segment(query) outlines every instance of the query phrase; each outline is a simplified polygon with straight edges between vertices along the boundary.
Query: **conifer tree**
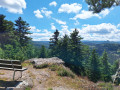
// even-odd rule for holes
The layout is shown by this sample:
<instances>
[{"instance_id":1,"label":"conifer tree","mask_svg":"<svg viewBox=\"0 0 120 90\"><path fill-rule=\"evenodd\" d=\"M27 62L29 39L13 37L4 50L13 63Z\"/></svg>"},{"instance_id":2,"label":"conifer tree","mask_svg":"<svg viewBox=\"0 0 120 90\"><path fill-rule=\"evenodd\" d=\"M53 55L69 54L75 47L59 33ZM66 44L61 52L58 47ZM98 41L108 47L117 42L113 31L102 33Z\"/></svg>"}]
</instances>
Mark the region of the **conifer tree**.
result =
<instances>
[{"instance_id":1,"label":"conifer tree","mask_svg":"<svg viewBox=\"0 0 120 90\"><path fill-rule=\"evenodd\" d=\"M60 55L58 56L66 62L70 62L67 60L71 59L69 57L69 49L68 51L69 47L69 40L70 40L68 36L69 35L64 34L66 35L61 39L60 51Z\"/></svg>"},{"instance_id":2,"label":"conifer tree","mask_svg":"<svg viewBox=\"0 0 120 90\"><path fill-rule=\"evenodd\" d=\"M104 51L102 57L102 77L105 82L111 81L111 70L110 65L108 61L108 58L107 53L108 52Z\"/></svg>"},{"instance_id":3,"label":"conifer tree","mask_svg":"<svg viewBox=\"0 0 120 90\"><path fill-rule=\"evenodd\" d=\"M112 72L114 73L111 74L115 74L117 70L119 67L119 62L120 60L116 60L113 65L112 70L113 68Z\"/></svg>"},{"instance_id":4,"label":"conifer tree","mask_svg":"<svg viewBox=\"0 0 120 90\"><path fill-rule=\"evenodd\" d=\"M70 50L69 56L70 56L71 61L70 62L73 64L74 64L75 67L77 67L77 69L75 69L79 74L82 74L84 72L84 67L83 67L82 60L83 60L83 57L82 57L83 55L82 55L82 47L84 46L82 45L81 40L83 39L80 37L79 32L76 28L74 31L70 34L70 45L69 48L70 48L69 50ZM78 70L77 70L78 69Z\"/></svg>"},{"instance_id":5,"label":"conifer tree","mask_svg":"<svg viewBox=\"0 0 120 90\"><path fill-rule=\"evenodd\" d=\"M1 47L2 47L6 44L12 44L15 39L14 30L14 23L10 21L6 20L5 21L5 16L4 15L0 15L0 39Z\"/></svg>"},{"instance_id":6,"label":"conifer tree","mask_svg":"<svg viewBox=\"0 0 120 90\"><path fill-rule=\"evenodd\" d=\"M51 50L51 56L57 56L58 54L59 46L58 48L59 38L59 32L56 28L56 32L55 30L53 37L52 35L52 38L50 38L50 43L49 41L50 45L49 47Z\"/></svg>"},{"instance_id":7,"label":"conifer tree","mask_svg":"<svg viewBox=\"0 0 120 90\"><path fill-rule=\"evenodd\" d=\"M27 36L27 35L31 34L29 30L30 30L29 25L25 20L24 22L20 16L17 21L16 19L15 22L15 26L16 34L18 37L18 41L19 41L21 46L26 46L31 39L31 38Z\"/></svg>"},{"instance_id":8,"label":"conifer tree","mask_svg":"<svg viewBox=\"0 0 120 90\"><path fill-rule=\"evenodd\" d=\"M38 57L42 58L46 58L47 56L47 54L46 49L44 45L43 44L40 50L40 56Z\"/></svg>"},{"instance_id":9,"label":"conifer tree","mask_svg":"<svg viewBox=\"0 0 120 90\"><path fill-rule=\"evenodd\" d=\"M89 59L90 63L89 64L89 76L88 76L91 81L96 82L101 78L100 68L100 64L98 56L95 49L93 49L91 55Z\"/></svg>"}]
</instances>

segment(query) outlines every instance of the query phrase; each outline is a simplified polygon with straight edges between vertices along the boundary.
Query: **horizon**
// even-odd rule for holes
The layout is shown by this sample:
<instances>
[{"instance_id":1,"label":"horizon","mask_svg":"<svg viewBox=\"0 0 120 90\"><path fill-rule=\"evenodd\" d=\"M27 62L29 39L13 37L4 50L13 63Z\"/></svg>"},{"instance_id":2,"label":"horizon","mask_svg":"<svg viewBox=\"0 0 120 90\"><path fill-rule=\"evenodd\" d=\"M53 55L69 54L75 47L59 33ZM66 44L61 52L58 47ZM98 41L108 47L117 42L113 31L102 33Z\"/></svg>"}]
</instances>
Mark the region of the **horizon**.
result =
<instances>
[{"instance_id":1,"label":"horizon","mask_svg":"<svg viewBox=\"0 0 120 90\"><path fill-rule=\"evenodd\" d=\"M12 0L13 1L5 0L1 0L0 3L0 10L1 14L5 15L7 20L13 21L13 22L18 19L19 16L21 16L26 22L30 24L30 28L31 28L30 32L34 34L28 35L34 39L31 40L36 41L47 41L52 37L53 33L56 29L58 29L60 33L60 36L63 36L65 34L71 35L69 34L76 28L77 28L79 32L79 34L84 40L97 41L105 41L109 40L110 41L114 41L119 42L120 32L120 23L119 18L120 12L118 12L120 8L119 6L105 9L98 14L93 14L93 12L88 10L88 6L86 2L83 0L77 0L71 1L67 0L63 1L53 0L46 0L42 1L42 2L38 0L34 1L30 0L31 1L23 0L18 0L20 1Z\"/></svg>"}]
</instances>

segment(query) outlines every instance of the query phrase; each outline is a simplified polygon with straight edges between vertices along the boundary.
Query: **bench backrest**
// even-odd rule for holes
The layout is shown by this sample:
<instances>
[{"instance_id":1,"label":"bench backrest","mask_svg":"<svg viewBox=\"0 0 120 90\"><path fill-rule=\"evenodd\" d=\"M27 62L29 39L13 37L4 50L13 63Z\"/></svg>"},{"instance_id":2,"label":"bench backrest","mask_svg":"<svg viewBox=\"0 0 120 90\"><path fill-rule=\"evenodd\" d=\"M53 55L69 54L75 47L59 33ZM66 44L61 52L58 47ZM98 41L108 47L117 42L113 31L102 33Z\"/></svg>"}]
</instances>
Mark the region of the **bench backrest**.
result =
<instances>
[{"instance_id":1,"label":"bench backrest","mask_svg":"<svg viewBox=\"0 0 120 90\"><path fill-rule=\"evenodd\" d=\"M0 67L7 68L15 69L13 68L18 69L22 69L22 66L20 61L18 60L8 60L0 59Z\"/></svg>"}]
</instances>

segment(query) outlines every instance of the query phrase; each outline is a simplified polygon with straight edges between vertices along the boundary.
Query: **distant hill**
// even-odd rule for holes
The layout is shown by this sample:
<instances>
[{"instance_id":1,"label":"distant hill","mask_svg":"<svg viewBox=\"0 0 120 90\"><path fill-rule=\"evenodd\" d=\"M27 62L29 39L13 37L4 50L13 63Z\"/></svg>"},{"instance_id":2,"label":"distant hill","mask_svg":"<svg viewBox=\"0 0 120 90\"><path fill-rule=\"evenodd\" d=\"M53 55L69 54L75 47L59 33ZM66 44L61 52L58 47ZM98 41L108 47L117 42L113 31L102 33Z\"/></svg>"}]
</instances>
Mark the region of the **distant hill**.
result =
<instances>
[{"instance_id":1,"label":"distant hill","mask_svg":"<svg viewBox=\"0 0 120 90\"><path fill-rule=\"evenodd\" d=\"M41 47L43 45L47 48L49 48L49 41L32 41L33 45L35 45L37 47Z\"/></svg>"}]
</instances>

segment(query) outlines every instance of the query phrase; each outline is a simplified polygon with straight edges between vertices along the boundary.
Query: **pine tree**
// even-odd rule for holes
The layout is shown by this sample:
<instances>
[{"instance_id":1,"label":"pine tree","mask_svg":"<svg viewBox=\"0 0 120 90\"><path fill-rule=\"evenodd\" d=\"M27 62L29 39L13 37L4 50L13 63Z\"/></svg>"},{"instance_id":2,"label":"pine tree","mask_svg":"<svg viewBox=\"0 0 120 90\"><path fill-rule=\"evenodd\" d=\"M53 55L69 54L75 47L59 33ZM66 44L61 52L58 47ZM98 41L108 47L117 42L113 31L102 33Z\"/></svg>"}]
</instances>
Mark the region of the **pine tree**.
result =
<instances>
[{"instance_id":1,"label":"pine tree","mask_svg":"<svg viewBox=\"0 0 120 90\"><path fill-rule=\"evenodd\" d=\"M50 38L50 43L49 41L50 45L49 47L51 50L51 56L57 56L58 54L59 46L58 48L59 36L59 31L57 30L53 33L55 34L51 37L53 38Z\"/></svg>"},{"instance_id":2,"label":"pine tree","mask_svg":"<svg viewBox=\"0 0 120 90\"><path fill-rule=\"evenodd\" d=\"M47 54L46 49L44 45L43 44L40 50L40 56L38 57L42 58L46 58L47 56Z\"/></svg>"},{"instance_id":3,"label":"pine tree","mask_svg":"<svg viewBox=\"0 0 120 90\"><path fill-rule=\"evenodd\" d=\"M69 49L68 51L69 45L69 40L70 40L68 36L69 35L64 34L66 35L61 39L60 48L60 52L59 50L60 54L59 57L66 62L69 62L69 58L70 60L69 55Z\"/></svg>"},{"instance_id":4,"label":"pine tree","mask_svg":"<svg viewBox=\"0 0 120 90\"><path fill-rule=\"evenodd\" d=\"M83 74L84 70L84 69L82 62L83 58L82 55L83 57L82 48L83 46L81 42L82 38L80 37L79 32L76 28L73 32L73 33L70 34L70 44L69 48L70 52L69 55L71 59L70 63L71 63L76 67L78 68L74 68L79 74Z\"/></svg>"},{"instance_id":5,"label":"pine tree","mask_svg":"<svg viewBox=\"0 0 120 90\"><path fill-rule=\"evenodd\" d=\"M100 68L100 64L98 56L95 49L93 49L90 57L89 60L90 63L88 63L89 65L89 76L88 76L91 81L96 82L101 78Z\"/></svg>"},{"instance_id":6,"label":"pine tree","mask_svg":"<svg viewBox=\"0 0 120 90\"><path fill-rule=\"evenodd\" d=\"M113 68L112 73L113 71L112 75L116 73L116 72L119 67L119 62L120 60L116 60L113 65L112 70Z\"/></svg>"},{"instance_id":7,"label":"pine tree","mask_svg":"<svg viewBox=\"0 0 120 90\"><path fill-rule=\"evenodd\" d=\"M2 47L6 44L13 44L15 39L14 30L14 23L10 21L6 20L5 21L5 16L4 15L0 15L0 39L1 47Z\"/></svg>"},{"instance_id":8,"label":"pine tree","mask_svg":"<svg viewBox=\"0 0 120 90\"><path fill-rule=\"evenodd\" d=\"M104 51L102 57L102 77L105 82L111 81L111 72L110 65L108 61L108 58L107 53L108 52Z\"/></svg>"},{"instance_id":9,"label":"pine tree","mask_svg":"<svg viewBox=\"0 0 120 90\"><path fill-rule=\"evenodd\" d=\"M16 34L18 37L18 41L20 42L21 46L26 46L31 39L31 38L27 36L27 35L31 34L29 30L30 30L29 25L25 20L24 22L20 16L18 19L18 20L15 21L15 27L16 25L15 31L16 29Z\"/></svg>"}]
</instances>

